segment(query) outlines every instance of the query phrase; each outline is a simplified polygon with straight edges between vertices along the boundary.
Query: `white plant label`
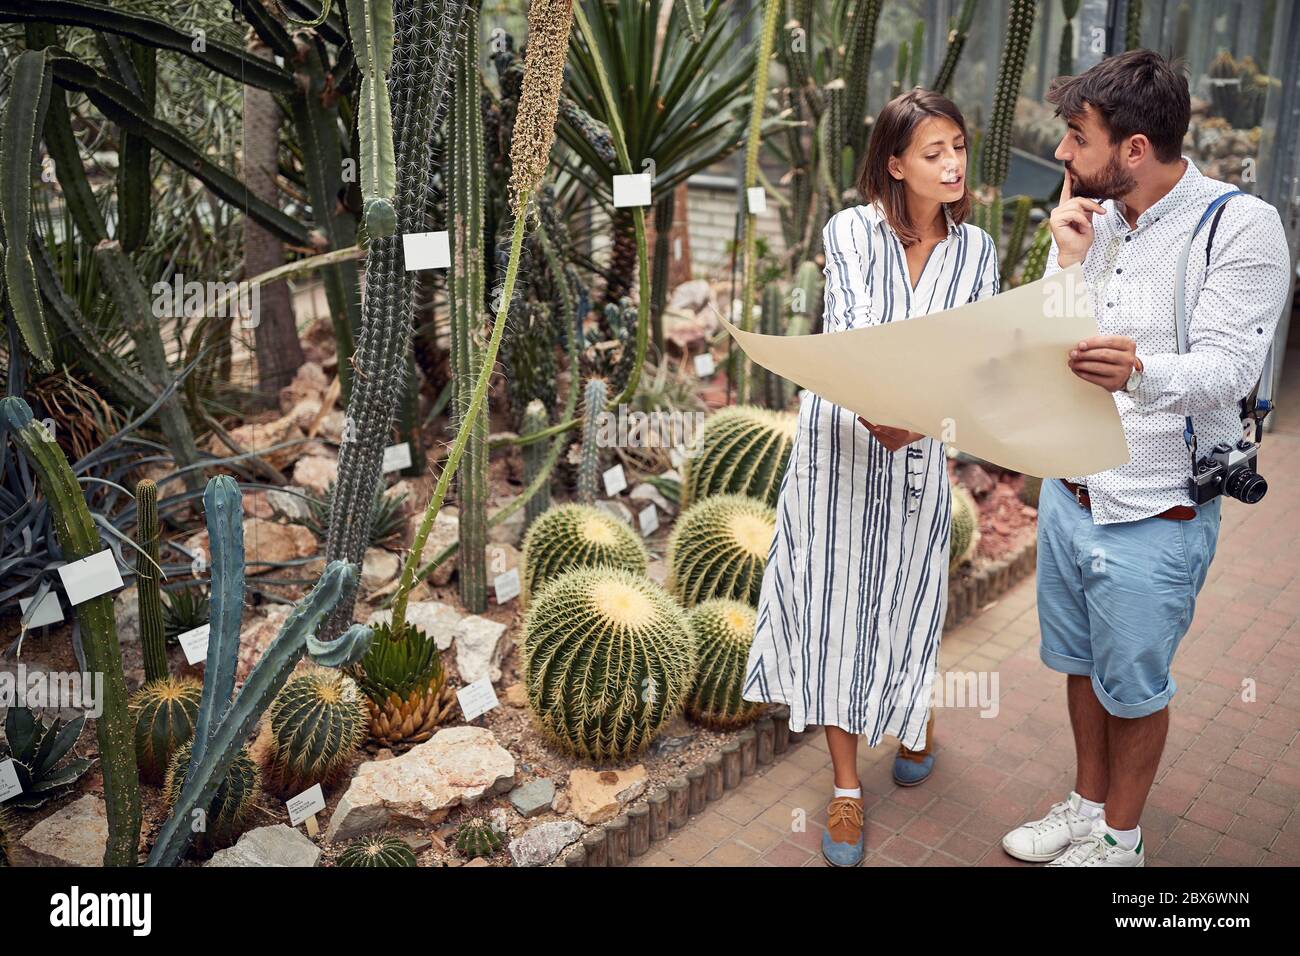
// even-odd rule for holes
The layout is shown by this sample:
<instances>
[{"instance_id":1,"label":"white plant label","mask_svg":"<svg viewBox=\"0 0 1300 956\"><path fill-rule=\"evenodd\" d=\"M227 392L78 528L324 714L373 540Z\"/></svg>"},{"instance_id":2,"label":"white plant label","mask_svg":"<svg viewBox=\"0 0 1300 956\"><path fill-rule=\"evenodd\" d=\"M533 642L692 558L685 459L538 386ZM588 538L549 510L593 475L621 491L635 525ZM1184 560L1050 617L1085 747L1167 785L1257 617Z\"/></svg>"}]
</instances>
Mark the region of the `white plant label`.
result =
<instances>
[{"instance_id":1,"label":"white plant label","mask_svg":"<svg viewBox=\"0 0 1300 956\"><path fill-rule=\"evenodd\" d=\"M411 466L412 461L409 443L404 442L385 447L383 454L382 469L384 473L401 470Z\"/></svg>"},{"instance_id":2,"label":"white plant label","mask_svg":"<svg viewBox=\"0 0 1300 956\"><path fill-rule=\"evenodd\" d=\"M49 590L28 621L27 628L33 628L45 626L62 622L64 618L57 594L54 590ZM20 611L25 615L35 598L19 598Z\"/></svg>"},{"instance_id":3,"label":"white plant label","mask_svg":"<svg viewBox=\"0 0 1300 956\"><path fill-rule=\"evenodd\" d=\"M0 760L0 802L5 801L22 793L22 788L18 778L13 759Z\"/></svg>"},{"instance_id":4,"label":"white plant label","mask_svg":"<svg viewBox=\"0 0 1300 956\"><path fill-rule=\"evenodd\" d=\"M431 232L402 234L405 271L414 271L428 269L449 268L451 264L448 230Z\"/></svg>"},{"instance_id":5,"label":"white plant label","mask_svg":"<svg viewBox=\"0 0 1300 956\"><path fill-rule=\"evenodd\" d=\"M617 464L603 473L603 479L607 497L613 497L628 487L622 464Z\"/></svg>"},{"instance_id":6,"label":"white plant label","mask_svg":"<svg viewBox=\"0 0 1300 956\"><path fill-rule=\"evenodd\" d=\"M762 214L766 209L766 200L765 189L761 186L747 188L747 203L748 211L752 214Z\"/></svg>"},{"instance_id":7,"label":"white plant label","mask_svg":"<svg viewBox=\"0 0 1300 956\"><path fill-rule=\"evenodd\" d=\"M318 783L306 791L288 800L286 804L292 826L298 826L309 817L313 816L325 809L325 802L320 784Z\"/></svg>"},{"instance_id":8,"label":"white plant label","mask_svg":"<svg viewBox=\"0 0 1300 956\"><path fill-rule=\"evenodd\" d=\"M494 586L497 603L502 604L518 596L521 590L521 582L518 567L494 576Z\"/></svg>"},{"instance_id":9,"label":"white plant label","mask_svg":"<svg viewBox=\"0 0 1300 956\"><path fill-rule=\"evenodd\" d=\"M705 352L695 356L693 361L696 374L702 378L707 378L714 374L716 367L712 352Z\"/></svg>"},{"instance_id":10,"label":"white plant label","mask_svg":"<svg viewBox=\"0 0 1300 956\"><path fill-rule=\"evenodd\" d=\"M465 720L470 721L498 706L499 702L490 679L486 677L458 689L457 698Z\"/></svg>"},{"instance_id":11,"label":"white plant label","mask_svg":"<svg viewBox=\"0 0 1300 956\"><path fill-rule=\"evenodd\" d=\"M644 537L653 533L659 527L659 523L656 506L651 502L643 510L638 513L638 517L641 531Z\"/></svg>"},{"instance_id":12,"label":"white plant label","mask_svg":"<svg viewBox=\"0 0 1300 956\"><path fill-rule=\"evenodd\" d=\"M614 206L619 207L646 206L651 204L651 177L649 173L614 175L613 180Z\"/></svg>"},{"instance_id":13,"label":"white plant label","mask_svg":"<svg viewBox=\"0 0 1300 956\"><path fill-rule=\"evenodd\" d=\"M86 558L61 566L58 570L71 605L75 606L99 596L122 588L124 584L117 567L113 552L109 548Z\"/></svg>"},{"instance_id":14,"label":"white plant label","mask_svg":"<svg viewBox=\"0 0 1300 956\"><path fill-rule=\"evenodd\" d=\"M199 627L180 634L178 640L184 652L187 662L192 666L206 661L209 642L210 624L205 624Z\"/></svg>"}]
</instances>

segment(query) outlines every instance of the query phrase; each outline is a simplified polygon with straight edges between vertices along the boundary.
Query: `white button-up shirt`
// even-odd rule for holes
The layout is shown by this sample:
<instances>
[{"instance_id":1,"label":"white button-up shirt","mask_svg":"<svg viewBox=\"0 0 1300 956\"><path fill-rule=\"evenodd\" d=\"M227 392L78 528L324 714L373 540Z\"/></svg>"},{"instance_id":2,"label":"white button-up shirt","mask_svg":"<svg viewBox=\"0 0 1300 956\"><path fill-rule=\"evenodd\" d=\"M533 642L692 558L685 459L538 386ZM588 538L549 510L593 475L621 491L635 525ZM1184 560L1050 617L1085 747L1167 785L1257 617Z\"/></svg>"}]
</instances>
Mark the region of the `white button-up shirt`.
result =
<instances>
[{"instance_id":1,"label":"white button-up shirt","mask_svg":"<svg viewBox=\"0 0 1300 956\"><path fill-rule=\"evenodd\" d=\"M1126 464L1098 473L1069 479L1088 486L1093 522L1099 525L1143 519L1179 504L1194 504L1186 488L1192 464L1184 437L1184 415L1192 415L1199 458L1220 441L1237 442L1243 435L1239 403L1256 385L1289 291L1290 255L1279 214L1271 204L1251 195L1235 196L1224 205L1206 269L1207 221L1190 250L1186 277L1187 353L1178 354L1174 302L1176 264L1189 236L1213 198L1236 187L1202 175L1189 157L1182 157L1187 166L1181 179L1129 227L1120 200L1103 201L1106 215L1092 215L1094 241L1082 265L1100 334L1133 337L1144 371L1134 394L1121 389L1113 393L1131 457ZM1058 248L1053 239L1044 275L1059 271Z\"/></svg>"}]
</instances>

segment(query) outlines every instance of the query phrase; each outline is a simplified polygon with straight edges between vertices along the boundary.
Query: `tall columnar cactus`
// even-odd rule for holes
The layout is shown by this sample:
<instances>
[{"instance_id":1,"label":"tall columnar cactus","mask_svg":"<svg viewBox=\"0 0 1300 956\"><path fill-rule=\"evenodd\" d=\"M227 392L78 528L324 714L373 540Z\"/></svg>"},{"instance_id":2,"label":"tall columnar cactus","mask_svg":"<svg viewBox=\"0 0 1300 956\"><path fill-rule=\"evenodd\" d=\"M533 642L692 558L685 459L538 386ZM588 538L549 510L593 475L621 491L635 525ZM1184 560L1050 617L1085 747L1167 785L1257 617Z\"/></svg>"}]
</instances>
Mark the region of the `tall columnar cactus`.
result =
<instances>
[{"instance_id":1,"label":"tall columnar cactus","mask_svg":"<svg viewBox=\"0 0 1300 956\"><path fill-rule=\"evenodd\" d=\"M393 201L396 188L396 171L391 104L389 96L389 73L392 67L394 43L393 0L345 0L356 65L361 76L357 118L364 220L367 233L371 238L390 237L397 228L397 216Z\"/></svg>"},{"instance_id":2,"label":"tall columnar cactus","mask_svg":"<svg viewBox=\"0 0 1300 956\"><path fill-rule=\"evenodd\" d=\"M1032 199L1026 195L1016 196L1013 207L1012 227L1007 241L1006 250L1001 262L1001 280L1003 285L1008 284L1023 256L1030 214L1032 209Z\"/></svg>"},{"instance_id":3,"label":"tall columnar cactus","mask_svg":"<svg viewBox=\"0 0 1300 956\"><path fill-rule=\"evenodd\" d=\"M604 378L594 377L588 380L584 388L583 409L584 420L577 488L577 501L589 504L596 499L601 483L601 450L599 437L601 433L601 420L605 412L607 382Z\"/></svg>"},{"instance_id":4,"label":"tall columnar cactus","mask_svg":"<svg viewBox=\"0 0 1300 956\"><path fill-rule=\"evenodd\" d=\"M215 790L214 797L202 816L194 821L192 844L200 852L206 854L232 844L245 827L261 790L261 771L245 747L240 747ZM173 757L167 771L164 789L166 804L174 811L183 798L187 777L191 770L192 741L183 745Z\"/></svg>"},{"instance_id":5,"label":"tall columnar cactus","mask_svg":"<svg viewBox=\"0 0 1300 956\"><path fill-rule=\"evenodd\" d=\"M865 153L869 131L864 122L868 112L868 86L877 27L883 8L883 0L863 0L849 7L848 42L844 54L842 75L847 82L845 139L836 145L848 145L856 157Z\"/></svg>"},{"instance_id":6,"label":"tall columnar cactus","mask_svg":"<svg viewBox=\"0 0 1300 956\"><path fill-rule=\"evenodd\" d=\"M566 753L598 761L626 759L641 754L664 725L679 711L694 675L695 661L683 610L666 591L642 575L620 569L599 567L572 570L546 584L526 613L523 626L524 679L530 711L542 736Z\"/></svg>"},{"instance_id":7,"label":"tall columnar cactus","mask_svg":"<svg viewBox=\"0 0 1300 956\"><path fill-rule=\"evenodd\" d=\"M156 786L162 785L171 759L181 746L190 742L193 737L202 695L202 683L193 678L165 676L159 679L149 681L130 698L130 708L134 725L136 753L141 779Z\"/></svg>"},{"instance_id":8,"label":"tall columnar cactus","mask_svg":"<svg viewBox=\"0 0 1300 956\"><path fill-rule=\"evenodd\" d=\"M485 346L483 335L485 272L484 229L484 192L486 176L479 54L479 18L476 6L471 4L457 52L450 121L451 191L448 211L453 251L452 271L450 280L451 334L450 362L454 393L453 422L458 429L470 405L476 373L482 363ZM461 601L467 610L477 614L487 608L487 570L486 566L488 473L488 423L486 414L477 416L471 425L465 459L457 476L459 515L458 581Z\"/></svg>"},{"instance_id":9,"label":"tall columnar cactus","mask_svg":"<svg viewBox=\"0 0 1300 956\"><path fill-rule=\"evenodd\" d=\"M1073 20L1077 16L1081 0L1061 0L1064 19L1059 47L1057 71L1058 75L1065 76L1072 75L1074 71L1074 62L1073 51L1074 45Z\"/></svg>"},{"instance_id":10,"label":"tall columnar cactus","mask_svg":"<svg viewBox=\"0 0 1300 956\"><path fill-rule=\"evenodd\" d=\"M396 837L380 835L359 838L348 844L338 858L336 866L350 868L408 868L417 866L417 859L408 844Z\"/></svg>"},{"instance_id":11,"label":"tall columnar cactus","mask_svg":"<svg viewBox=\"0 0 1300 956\"><path fill-rule=\"evenodd\" d=\"M551 471L547 464L547 447L539 441L522 446L525 485L530 485ZM525 408L521 430L522 435L533 434L548 426L548 416L545 406L537 399L533 399ZM525 528L531 527L532 523L551 506L550 481L543 481L542 487L528 499L525 508Z\"/></svg>"},{"instance_id":12,"label":"tall columnar cactus","mask_svg":"<svg viewBox=\"0 0 1300 956\"><path fill-rule=\"evenodd\" d=\"M735 600L719 598L703 602L688 612L687 619L698 663L696 676L684 705L684 713L690 720L715 729L724 730L742 726L752 721L765 709L765 704L743 700L741 693L747 659L756 624L756 612L751 606Z\"/></svg>"},{"instance_id":13,"label":"tall columnar cactus","mask_svg":"<svg viewBox=\"0 0 1300 956\"><path fill-rule=\"evenodd\" d=\"M333 783L344 770L365 737L369 716L356 683L349 677L337 671L317 668L289 680L268 711L259 743L256 749L267 789L284 797L291 797L318 783Z\"/></svg>"},{"instance_id":14,"label":"tall columnar cactus","mask_svg":"<svg viewBox=\"0 0 1300 956\"><path fill-rule=\"evenodd\" d=\"M112 594L104 594L76 605L87 670L103 677L102 713L96 723L109 832L104 859L105 866L135 866L142 822L133 731L114 616ZM0 399L0 422L34 467L51 513L54 530L65 561L72 562L102 551L98 529L85 502L84 493L53 436L33 415L27 403L17 396Z\"/></svg>"},{"instance_id":15,"label":"tall columnar cactus","mask_svg":"<svg viewBox=\"0 0 1300 956\"><path fill-rule=\"evenodd\" d=\"M944 60L929 88L947 96L959 61L973 23L977 0L964 0L958 17L950 23Z\"/></svg>"},{"instance_id":16,"label":"tall columnar cactus","mask_svg":"<svg viewBox=\"0 0 1300 956\"><path fill-rule=\"evenodd\" d=\"M396 409L406 392L411 346L414 282L406 272L400 235L371 238L368 248L362 323L353 359L355 378L347 408L345 438L340 449L337 489L332 504L325 558L360 565L368 543L372 511L369 506L382 477L382 458ZM394 45L388 89L393 117L397 228L403 234L427 231L426 214L435 196L432 132L440 122L448 100L456 40L462 25L468 0L397 0L393 3ZM355 582L351 582L326 624L325 637L334 637L350 625L355 597Z\"/></svg>"},{"instance_id":17,"label":"tall columnar cactus","mask_svg":"<svg viewBox=\"0 0 1300 956\"><path fill-rule=\"evenodd\" d=\"M681 505L685 508L707 496L728 493L743 494L775 505L796 433L798 415L751 406L738 405L723 408L707 419L698 442L684 462Z\"/></svg>"},{"instance_id":18,"label":"tall columnar cactus","mask_svg":"<svg viewBox=\"0 0 1300 956\"><path fill-rule=\"evenodd\" d=\"M1141 46L1141 24L1143 9L1142 0L1127 0L1126 9L1125 51L1136 49Z\"/></svg>"},{"instance_id":19,"label":"tall columnar cactus","mask_svg":"<svg viewBox=\"0 0 1300 956\"><path fill-rule=\"evenodd\" d=\"M160 533L157 508L157 485L150 479L141 479L136 486L137 519L136 540L137 545L136 572L137 603L140 621L140 633L146 682L164 679L168 674L160 584Z\"/></svg>"},{"instance_id":20,"label":"tall columnar cactus","mask_svg":"<svg viewBox=\"0 0 1300 956\"><path fill-rule=\"evenodd\" d=\"M952 487L952 523L951 527L949 569L954 570L973 557L980 538L978 509L969 491L963 486L955 484Z\"/></svg>"},{"instance_id":21,"label":"tall columnar cactus","mask_svg":"<svg viewBox=\"0 0 1300 956\"><path fill-rule=\"evenodd\" d=\"M231 697L239 649L238 623L243 597L242 507L237 487L231 479L222 475L211 480L204 495L212 554L212 618L204 686L192 749L185 763L184 783L172 804L172 811L150 852L149 866L178 865L189 844L193 826L201 814L207 814L243 751L245 743L305 652L314 662L327 667L342 667L358 661L370 645L371 629L355 624L335 642L323 643L313 636L346 589L354 587L358 567L342 561L330 561L317 583L288 616L278 634L253 669L232 702Z\"/></svg>"},{"instance_id":22,"label":"tall columnar cactus","mask_svg":"<svg viewBox=\"0 0 1300 956\"><path fill-rule=\"evenodd\" d=\"M776 281L765 286L762 297L761 326L762 334L781 335L785 333L783 326L783 314L786 300L784 287ZM767 408L777 410L783 409L785 402L785 379L778 374L765 369L760 370L755 368L755 376L759 383L756 393Z\"/></svg>"},{"instance_id":23,"label":"tall columnar cactus","mask_svg":"<svg viewBox=\"0 0 1300 956\"><path fill-rule=\"evenodd\" d=\"M1052 236L1046 220L1039 227L1035 234L1025 258L1025 265L1020 280L1020 284L1036 281L1043 277L1052 242Z\"/></svg>"},{"instance_id":24,"label":"tall columnar cactus","mask_svg":"<svg viewBox=\"0 0 1300 956\"><path fill-rule=\"evenodd\" d=\"M1038 4L1033 0L1010 0L1009 19L997 76L993 107L982 150L982 182L999 190L1006 178L1009 162L1014 114L1024 72L1025 62Z\"/></svg>"},{"instance_id":25,"label":"tall columnar cactus","mask_svg":"<svg viewBox=\"0 0 1300 956\"><path fill-rule=\"evenodd\" d=\"M666 587L687 609L714 597L733 598L756 606L759 597L763 575L776 528L775 510L763 501L741 495L715 495L696 502L680 515L669 540L666 559L669 569Z\"/></svg>"},{"instance_id":26,"label":"tall columnar cactus","mask_svg":"<svg viewBox=\"0 0 1300 956\"><path fill-rule=\"evenodd\" d=\"M650 556L640 536L628 525L597 507L576 503L569 503L554 507L538 518L524 535L522 555L521 606L527 607L533 594L551 579L573 568L603 565L620 568L636 573L645 573Z\"/></svg>"}]
</instances>

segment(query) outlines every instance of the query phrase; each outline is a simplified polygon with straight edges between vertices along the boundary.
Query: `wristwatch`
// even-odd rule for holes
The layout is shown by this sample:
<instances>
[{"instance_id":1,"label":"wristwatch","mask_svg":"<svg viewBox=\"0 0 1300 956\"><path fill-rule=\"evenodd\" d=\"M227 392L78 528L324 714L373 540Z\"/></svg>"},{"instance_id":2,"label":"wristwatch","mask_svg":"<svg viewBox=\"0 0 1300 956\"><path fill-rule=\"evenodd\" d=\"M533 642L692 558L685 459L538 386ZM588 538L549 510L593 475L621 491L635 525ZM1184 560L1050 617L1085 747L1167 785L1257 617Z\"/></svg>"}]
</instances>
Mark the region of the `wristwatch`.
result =
<instances>
[{"instance_id":1,"label":"wristwatch","mask_svg":"<svg viewBox=\"0 0 1300 956\"><path fill-rule=\"evenodd\" d=\"M1126 392L1133 393L1140 385L1142 376L1141 361L1135 357L1135 362L1124 388Z\"/></svg>"}]
</instances>

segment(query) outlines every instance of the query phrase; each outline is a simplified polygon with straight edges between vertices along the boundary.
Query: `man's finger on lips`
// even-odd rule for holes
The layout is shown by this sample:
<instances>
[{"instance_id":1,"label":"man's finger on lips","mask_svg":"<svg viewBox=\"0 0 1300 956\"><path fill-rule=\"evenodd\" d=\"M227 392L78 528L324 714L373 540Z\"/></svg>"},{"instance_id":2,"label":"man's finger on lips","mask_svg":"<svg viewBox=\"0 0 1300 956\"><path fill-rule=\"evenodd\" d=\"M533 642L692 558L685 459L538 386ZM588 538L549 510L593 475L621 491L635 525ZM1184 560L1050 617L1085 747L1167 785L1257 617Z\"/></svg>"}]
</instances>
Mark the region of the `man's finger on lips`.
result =
<instances>
[{"instance_id":1,"label":"man's finger on lips","mask_svg":"<svg viewBox=\"0 0 1300 956\"><path fill-rule=\"evenodd\" d=\"M1061 190L1059 204L1067 202L1072 196L1072 176L1067 168L1063 172L1063 182Z\"/></svg>"}]
</instances>

